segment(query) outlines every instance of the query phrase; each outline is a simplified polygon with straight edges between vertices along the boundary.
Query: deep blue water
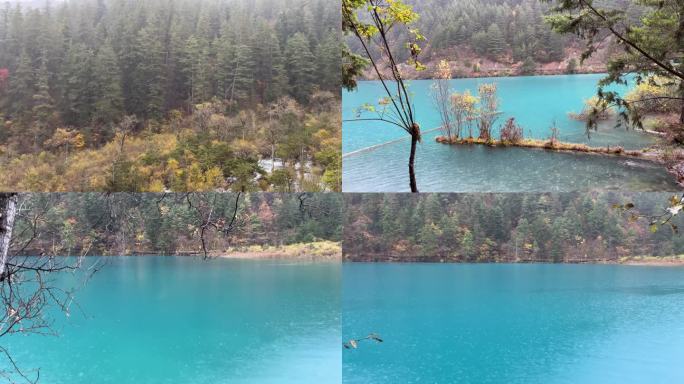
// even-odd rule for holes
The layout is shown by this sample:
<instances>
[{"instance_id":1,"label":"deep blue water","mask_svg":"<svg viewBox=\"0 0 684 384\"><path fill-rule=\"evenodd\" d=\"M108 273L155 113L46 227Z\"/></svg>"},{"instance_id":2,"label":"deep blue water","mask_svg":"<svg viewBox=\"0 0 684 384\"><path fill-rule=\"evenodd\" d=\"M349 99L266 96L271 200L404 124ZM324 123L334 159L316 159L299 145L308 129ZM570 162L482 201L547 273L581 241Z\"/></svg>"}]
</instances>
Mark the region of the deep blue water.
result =
<instances>
[{"instance_id":1,"label":"deep blue water","mask_svg":"<svg viewBox=\"0 0 684 384\"><path fill-rule=\"evenodd\" d=\"M439 131L425 133L423 142L418 148L417 169L419 189L425 192L483 192L568 191L628 188L635 191L667 191L676 189L675 183L662 167L643 162L610 157L569 154L517 148L472 148L440 145L434 141ZM479 83L497 82L503 121L512 116L523 126L526 136L542 139L550 137L550 127L554 122L560 130L560 140L583 143L598 147L619 145L631 149L647 147L657 142L656 138L638 131L614 128L615 123L605 123L588 138L584 123L570 119L567 112L581 112L585 100L596 94L596 84L602 75L569 75L468 79L451 80L452 89L461 91L468 89L475 93ZM380 122L347 122L343 123L343 189L348 192L402 192L408 190L407 166L410 143L405 132L395 126ZM430 95L431 80L420 80L410 82L418 122L426 132L441 125ZM366 103L375 103L384 96L379 82L361 82L357 91L343 93L343 118L347 120L356 118L355 110ZM624 92L627 87L616 87L617 91ZM366 112L365 117L374 117Z\"/></svg>"},{"instance_id":2,"label":"deep blue water","mask_svg":"<svg viewBox=\"0 0 684 384\"><path fill-rule=\"evenodd\" d=\"M200 260L191 258L133 257L112 259L77 295L77 302L84 312L73 310L69 318L54 313L60 337L22 336L11 338L8 347L23 368L41 368L41 383L58 384L114 384L127 383L146 384L177 383L197 384L232 383L333 383L341 381L340 322L340 265L331 263L315 264L293 264L271 261Z\"/></svg>"},{"instance_id":3,"label":"deep blue water","mask_svg":"<svg viewBox=\"0 0 684 384\"><path fill-rule=\"evenodd\" d=\"M381 264L344 264L343 269L343 338L347 340L375 332L385 339L385 343L362 343L358 349L343 351L343 377L345 383L383 384L388 383L498 383L506 384L679 383L684 381L684 268L673 268L589 265L493 265Z\"/></svg>"}]
</instances>

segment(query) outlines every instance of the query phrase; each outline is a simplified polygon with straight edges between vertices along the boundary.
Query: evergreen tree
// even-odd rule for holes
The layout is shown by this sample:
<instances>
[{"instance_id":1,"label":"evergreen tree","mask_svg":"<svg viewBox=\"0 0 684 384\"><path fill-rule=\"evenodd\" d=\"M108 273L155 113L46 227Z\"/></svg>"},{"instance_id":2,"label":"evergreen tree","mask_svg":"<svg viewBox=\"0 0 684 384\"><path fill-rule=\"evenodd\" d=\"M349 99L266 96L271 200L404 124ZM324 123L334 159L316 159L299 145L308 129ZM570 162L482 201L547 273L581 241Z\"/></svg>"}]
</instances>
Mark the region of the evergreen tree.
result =
<instances>
[{"instance_id":1,"label":"evergreen tree","mask_svg":"<svg viewBox=\"0 0 684 384\"><path fill-rule=\"evenodd\" d=\"M35 144L41 143L48 138L51 133L51 129L50 124L54 119L55 108L54 101L50 93L49 76L47 65L47 58L44 56L41 60L41 64L36 76L36 93L32 96L33 102L32 113L34 120L33 128L32 128Z\"/></svg>"},{"instance_id":2,"label":"evergreen tree","mask_svg":"<svg viewBox=\"0 0 684 384\"><path fill-rule=\"evenodd\" d=\"M67 51L61 89L62 93L62 115L65 121L69 125L82 126L90 122L94 114L96 98L96 91L99 86L95 80L94 73L93 60L94 56L92 51L83 44L79 43L74 43Z\"/></svg>"},{"instance_id":3,"label":"evergreen tree","mask_svg":"<svg viewBox=\"0 0 684 384\"><path fill-rule=\"evenodd\" d=\"M232 67L233 71L231 89L231 101L243 102L248 103L253 100L255 92L255 71L254 52L252 47L246 44L238 44L235 51L235 58Z\"/></svg>"},{"instance_id":4,"label":"evergreen tree","mask_svg":"<svg viewBox=\"0 0 684 384\"><path fill-rule=\"evenodd\" d=\"M524 61L521 67L520 68L520 74L525 75L531 75L535 73L536 71L537 65L532 57L528 56Z\"/></svg>"},{"instance_id":5,"label":"evergreen tree","mask_svg":"<svg viewBox=\"0 0 684 384\"><path fill-rule=\"evenodd\" d=\"M461 255L468 261L473 261L475 256L475 248L474 239L471 231L465 228L460 242Z\"/></svg>"},{"instance_id":6,"label":"evergreen tree","mask_svg":"<svg viewBox=\"0 0 684 384\"><path fill-rule=\"evenodd\" d=\"M330 32L324 40L319 45L316 54L316 61L318 65L317 77L323 88L335 91L339 88L341 80L341 50L339 34L336 32Z\"/></svg>"},{"instance_id":7,"label":"evergreen tree","mask_svg":"<svg viewBox=\"0 0 684 384\"><path fill-rule=\"evenodd\" d=\"M6 101L9 104L8 109L12 115L20 116L31 108L33 92L33 84L34 78L32 64L28 54L24 51L19 58L17 67L15 73L9 73L9 84L8 97Z\"/></svg>"},{"instance_id":8,"label":"evergreen tree","mask_svg":"<svg viewBox=\"0 0 684 384\"><path fill-rule=\"evenodd\" d=\"M292 90L293 95L299 102L305 102L309 97L313 89L315 83L314 79L315 73L315 57L312 53L305 35L301 33L298 33L288 39L286 51L286 56L289 84Z\"/></svg>"},{"instance_id":9,"label":"evergreen tree","mask_svg":"<svg viewBox=\"0 0 684 384\"><path fill-rule=\"evenodd\" d=\"M506 47L506 43L503 35L498 25L492 23L487 30L486 36L487 42L487 52L491 57L495 58L503 54Z\"/></svg>"},{"instance_id":10,"label":"evergreen tree","mask_svg":"<svg viewBox=\"0 0 684 384\"><path fill-rule=\"evenodd\" d=\"M426 255L435 255L439 248L438 240L441 235L441 231L433 222L422 227L419 233L419 241L421 248L422 252Z\"/></svg>"},{"instance_id":11,"label":"evergreen tree","mask_svg":"<svg viewBox=\"0 0 684 384\"><path fill-rule=\"evenodd\" d=\"M94 63L96 82L98 85L98 93L95 106L95 114L94 118L96 122L107 125L117 122L123 114L123 98L121 86L121 72L115 52L109 43L105 43L100 49L95 59L95 65Z\"/></svg>"},{"instance_id":12,"label":"evergreen tree","mask_svg":"<svg viewBox=\"0 0 684 384\"><path fill-rule=\"evenodd\" d=\"M164 91L166 82L165 75L165 53L161 41L161 33L159 29L158 20L154 20L151 24L141 30L138 34L136 45L136 50L139 56L134 78L137 79L135 95L139 95L143 103L135 108L135 113L146 118L157 119L162 118L164 113L165 97Z\"/></svg>"}]
</instances>

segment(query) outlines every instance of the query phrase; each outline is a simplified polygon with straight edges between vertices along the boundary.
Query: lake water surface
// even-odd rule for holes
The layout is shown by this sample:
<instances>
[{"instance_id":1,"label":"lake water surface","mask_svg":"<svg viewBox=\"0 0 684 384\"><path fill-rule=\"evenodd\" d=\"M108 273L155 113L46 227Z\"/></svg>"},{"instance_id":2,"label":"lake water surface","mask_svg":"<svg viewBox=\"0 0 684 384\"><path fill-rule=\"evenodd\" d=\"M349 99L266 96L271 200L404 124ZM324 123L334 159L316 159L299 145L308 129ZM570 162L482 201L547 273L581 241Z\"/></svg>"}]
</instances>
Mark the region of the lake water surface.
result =
<instances>
[{"instance_id":1,"label":"lake water surface","mask_svg":"<svg viewBox=\"0 0 684 384\"><path fill-rule=\"evenodd\" d=\"M504 384L645 383L680 383L684 382L684 268L675 268L587 265L493 265L381 264L345 264L343 268L343 338L348 339L364 336L371 332L379 333L385 340L383 344L362 343L358 349L343 351L343 375L345 383L500 383Z\"/></svg>"},{"instance_id":2,"label":"lake water surface","mask_svg":"<svg viewBox=\"0 0 684 384\"><path fill-rule=\"evenodd\" d=\"M141 384L182 383L193 384L238 383L331 383L341 382L340 321L340 265L331 263L307 264L266 261L199 260L192 258L158 257L113 258L76 296L84 315L74 308L69 318L55 314L60 337L22 336L10 338L9 347L17 361L25 368L41 368L41 382L53 384L106 384L134 383Z\"/></svg>"},{"instance_id":3,"label":"lake water surface","mask_svg":"<svg viewBox=\"0 0 684 384\"><path fill-rule=\"evenodd\" d=\"M510 192L567 191L628 188L634 191L668 191L677 189L672 177L662 167L641 161L610 157L548 152L534 149L448 146L434 142L439 131L427 132L441 124L430 94L431 80L419 80L410 82L418 121L426 132L418 150L417 163L418 184L422 192ZM588 138L584 123L570 119L567 113L581 111L585 100L595 95L597 82L603 75L567 75L469 79L456 79L451 81L452 89L460 91L469 89L476 94L478 84L494 82L498 85L501 110L503 114L500 123L512 116L523 126L526 137L545 139L550 137L550 126L555 123L560 130L560 140L583 143L598 147L617 146L633 149L648 147L657 142L656 138L638 131L614 127L614 123L605 123ZM347 122L343 123L343 189L348 192L402 192L408 190L407 166L410 143L405 132L395 126L380 122ZM380 83L376 81L360 82L357 91L343 93L343 119L348 120L356 118L356 110L365 103L377 103L384 95ZM616 92L625 92L626 87L615 87ZM366 112L365 117L374 117Z\"/></svg>"}]
</instances>

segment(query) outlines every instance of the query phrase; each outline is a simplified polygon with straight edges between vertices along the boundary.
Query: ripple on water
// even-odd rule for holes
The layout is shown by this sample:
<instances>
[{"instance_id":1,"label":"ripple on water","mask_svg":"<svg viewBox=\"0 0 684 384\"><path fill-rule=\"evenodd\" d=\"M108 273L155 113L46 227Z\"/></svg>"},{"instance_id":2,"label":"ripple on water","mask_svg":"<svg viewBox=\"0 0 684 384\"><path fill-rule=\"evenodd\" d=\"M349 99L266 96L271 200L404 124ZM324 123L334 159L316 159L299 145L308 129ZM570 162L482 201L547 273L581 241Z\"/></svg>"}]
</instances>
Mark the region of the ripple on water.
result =
<instances>
[{"instance_id":1,"label":"ripple on water","mask_svg":"<svg viewBox=\"0 0 684 384\"><path fill-rule=\"evenodd\" d=\"M526 192L608 190L628 189L634 191L671 191L679 189L672 176L661 166L649 162L604 156L550 152L522 148L452 147L435 143L437 132L427 133L418 151L417 164L418 186L422 192ZM603 75L575 75L571 76L538 76L488 79L455 79L450 83L455 90L476 89L482 82L494 82L498 83L502 109L505 117L514 116L525 129L526 136L541 139L549 137L549 127L554 121L560 129L560 139L564 141L584 143L594 146L620 145L628 149L644 148L657 142L657 138L632 130L612 128L613 123L605 123L588 139L584 123L568 119L568 112L581 110L584 100L595 94L596 84ZM408 192L407 163L410 143L406 140L395 141L407 135L400 129L374 122L345 122L343 129L343 189L347 192ZM415 102L415 109L423 127L439 126L439 116L428 97L431 81L412 81L411 86ZM344 92L343 113L345 119L354 119L354 108L365 103L375 103L383 94L377 82L362 82L357 92ZM625 87L617 87L617 92L625 92ZM375 146L372 150L363 150Z\"/></svg>"},{"instance_id":2,"label":"ripple on water","mask_svg":"<svg viewBox=\"0 0 684 384\"><path fill-rule=\"evenodd\" d=\"M343 335L345 339L372 332L380 333L385 341L382 345L365 344L357 350L343 351L343 377L345 383L504 383L508 384L635 383L684 383L684 370L680 369L684 348L684 311L679 294L649 294L654 292L678 290L683 287L684 268L661 268L584 265L494 265L380 264L347 264L343 266Z\"/></svg>"},{"instance_id":3,"label":"ripple on water","mask_svg":"<svg viewBox=\"0 0 684 384\"><path fill-rule=\"evenodd\" d=\"M593 155L553 152L535 149L515 148L492 148L484 146L452 146L435 143L437 132L426 136L417 153L416 168L419 189L423 192L559 192L599 190L662 191L675 191L679 189L673 177L660 165L642 160L600 155ZM343 161L343 187L345 192L409 192L407 166L410 143L403 141L346 157Z\"/></svg>"},{"instance_id":4,"label":"ripple on water","mask_svg":"<svg viewBox=\"0 0 684 384\"><path fill-rule=\"evenodd\" d=\"M3 346L8 347L26 368L41 367L41 382L56 384L110 384L127 383L148 384L182 383L193 384L226 383L332 383L341 381L339 302L340 266L332 263L291 265L269 261L215 260L207 263L194 258L152 257L113 258L75 297L85 316L77 310L68 319L53 313L61 337L20 336L8 339Z\"/></svg>"}]
</instances>

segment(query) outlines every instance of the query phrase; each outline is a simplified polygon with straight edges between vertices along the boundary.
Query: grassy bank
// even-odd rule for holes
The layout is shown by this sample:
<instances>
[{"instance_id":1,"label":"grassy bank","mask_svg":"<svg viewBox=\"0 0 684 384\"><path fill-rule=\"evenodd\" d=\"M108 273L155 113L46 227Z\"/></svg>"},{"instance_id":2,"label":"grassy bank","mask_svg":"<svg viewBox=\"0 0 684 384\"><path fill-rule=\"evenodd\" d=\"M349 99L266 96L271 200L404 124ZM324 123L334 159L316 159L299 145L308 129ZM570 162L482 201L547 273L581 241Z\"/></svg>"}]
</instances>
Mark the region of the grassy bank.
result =
<instances>
[{"instance_id":1,"label":"grassy bank","mask_svg":"<svg viewBox=\"0 0 684 384\"><path fill-rule=\"evenodd\" d=\"M684 255L678 255L676 256L662 256L664 257L650 256L624 257L619 260L619 264L629 265L644 266L684 266Z\"/></svg>"},{"instance_id":2,"label":"grassy bank","mask_svg":"<svg viewBox=\"0 0 684 384\"><path fill-rule=\"evenodd\" d=\"M643 266L684 267L684 255L677 256L647 256L625 257L618 259L570 260L554 263L547 260L515 260L511 258L504 259L482 260L468 260L451 258L435 257L423 257L391 256L345 257L345 262L372 263L420 263L443 264L583 264L606 265L624 265Z\"/></svg>"},{"instance_id":3,"label":"grassy bank","mask_svg":"<svg viewBox=\"0 0 684 384\"><path fill-rule=\"evenodd\" d=\"M240 247L232 247L222 252L213 252L211 256L224 258L237 259L276 259L299 260L331 261L340 260L342 256L341 242L323 241L293 244L280 246L259 246L259 245Z\"/></svg>"},{"instance_id":4,"label":"grassy bank","mask_svg":"<svg viewBox=\"0 0 684 384\"><path fill-rule=\"evenodd\" d=\"M449 139L443 136L438 136L435 140L439 143L453 145L486 145L492 147L514 147L543 149L562 152L571 152L610 155L633 157L637 157L655 161L659 158L644 150L625 150L622 146L592 147L585 144L573 143L567 143L558 141L533 139L524 139L519 141L513 142L498 140L487 140L479 138Z\"/></svg>"}]
</instances>

